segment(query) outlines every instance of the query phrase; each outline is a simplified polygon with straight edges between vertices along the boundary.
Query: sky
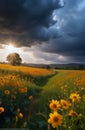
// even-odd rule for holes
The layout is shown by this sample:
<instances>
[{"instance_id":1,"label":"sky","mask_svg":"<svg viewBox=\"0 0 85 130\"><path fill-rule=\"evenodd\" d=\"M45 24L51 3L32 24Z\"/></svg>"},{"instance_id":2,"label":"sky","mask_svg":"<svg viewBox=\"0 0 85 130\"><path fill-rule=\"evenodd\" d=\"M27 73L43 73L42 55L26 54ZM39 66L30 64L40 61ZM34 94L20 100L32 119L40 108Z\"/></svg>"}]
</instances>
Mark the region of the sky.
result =
<instances>
[{"instance_id":1,"label":"sky","mask_svg":"<svg viewBox=\"0 0 85 130\"><path fill-rule=\"evenodd\" d=\"M41 64L41 63L46 64L56 64L77 63L85 63L85 0L0 0L0 61L2 62L6 61L6 58L9 53L15 52L19 53L21 58L23 62Z\"/></svg>"}]
</instances>

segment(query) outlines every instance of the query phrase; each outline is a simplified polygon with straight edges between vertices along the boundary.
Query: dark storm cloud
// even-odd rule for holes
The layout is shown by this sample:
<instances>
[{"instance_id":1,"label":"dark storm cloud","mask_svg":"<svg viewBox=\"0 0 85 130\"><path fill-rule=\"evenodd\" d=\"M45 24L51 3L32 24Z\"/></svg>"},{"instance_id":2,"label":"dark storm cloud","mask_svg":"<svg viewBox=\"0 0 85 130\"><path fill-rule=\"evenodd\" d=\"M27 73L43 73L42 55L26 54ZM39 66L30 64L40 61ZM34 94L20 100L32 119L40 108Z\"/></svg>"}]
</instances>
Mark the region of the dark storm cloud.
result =
<instances>
[{"instance_id":1,"label":"dark storm cloud","mask_svg":"<svg viewBox=\"0 0 85 130\"><path fill-rule=\"evenodd\" d=\"M53 29L50 29L49 31L49 27L53 26L56 22L56 20L53 20L53 11L57 9L61 8L60 1L61 0L0 0L0 36L1 34L0 38L2 42L3 41L7 38L9 39L11 36L11 39L15 39L17 40L19 44L24 45L25 43L26 47L30 42L33 42L33 39L40 40L40 41L47 40L48 40L50 36L54 38L55 37L57 37L56 29L54 30L56 30L54 34L52 33L51 33Z\"/></svg>"},{"instance_id":2,"label":"dark storm cloud","mask_svg":"<svg viewBox=\"0 0 85 130\"><path fill-rule=\"evenodd\" d=\"M33 45L39 44L37 49L40 49L45 52L54 53L66 57L70 61L83 62L85 58L85 0L0 0L0 44L2 43L6 44L8 40L12 39L16 42L17 46L25 46L25 47ZM61 4L63 7L63 3L65 3L64 7L62 8L61 9ZM44 59L44 54L43 57Z\"/></svg>"},{"instance_id":3,"label":"dark storm cloud","mask_svg":"<svg viewBox=\"0 0 85 130\"><path fill-rule=\"evenodd\" d=\"M55 10L55 15L57 16L59 21L58 22L56 26L58 26L59 29L58 29L62 36L63 37L58 38L54 40L52 40L48 42L50 44L42 45L42 50L48 52L54 53L62 55L66 57L69 57L69 61L72 62L72 61L79 62L85 62L85 32L85 1L83 0L63 0L65 1L65 5L64 8L63 8L57 12Z\"/></svg>"}]
</instances>

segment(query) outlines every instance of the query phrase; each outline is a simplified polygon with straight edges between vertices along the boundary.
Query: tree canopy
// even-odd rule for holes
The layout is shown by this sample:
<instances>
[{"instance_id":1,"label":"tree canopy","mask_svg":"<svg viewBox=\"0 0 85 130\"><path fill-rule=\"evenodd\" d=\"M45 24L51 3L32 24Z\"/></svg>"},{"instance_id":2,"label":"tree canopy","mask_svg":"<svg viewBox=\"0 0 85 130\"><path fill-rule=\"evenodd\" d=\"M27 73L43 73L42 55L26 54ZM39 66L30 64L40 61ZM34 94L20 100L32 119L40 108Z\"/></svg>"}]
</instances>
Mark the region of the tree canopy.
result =
<instances>
[{"instance_id":1,"label":"tree canopy","mask_svg":"<svg viewBox=\"0 0 85 130\"><path fill-rule=\"evenodd\" d=\"M22 60L19 54L17 53L11 53L7 56L7 60L10 64L15 65L20 65L22 61Z\"/></svg>"}]
</instances>

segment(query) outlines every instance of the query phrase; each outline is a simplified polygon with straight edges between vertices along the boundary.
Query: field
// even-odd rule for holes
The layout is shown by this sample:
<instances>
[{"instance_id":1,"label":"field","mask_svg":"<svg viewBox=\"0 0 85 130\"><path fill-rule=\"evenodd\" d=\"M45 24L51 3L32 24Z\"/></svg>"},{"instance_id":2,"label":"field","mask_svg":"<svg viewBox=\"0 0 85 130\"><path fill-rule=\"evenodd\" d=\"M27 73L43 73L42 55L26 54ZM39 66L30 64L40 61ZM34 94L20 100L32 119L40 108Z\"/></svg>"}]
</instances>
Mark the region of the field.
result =
<instances>
[{"instance_id":1,"label":"field","mask_svg":"<svg viewBox=\"0 0 85 130\"><path fill-rule=\"evenodd\" d=\"M85 71L75 70L58 70L44 69L36 68L21 66L13 66L5 64L0 64L0 128L26 128L29 130L85 130L85 124L84 126L85 120Z\"/></svg>"}]
</instances>

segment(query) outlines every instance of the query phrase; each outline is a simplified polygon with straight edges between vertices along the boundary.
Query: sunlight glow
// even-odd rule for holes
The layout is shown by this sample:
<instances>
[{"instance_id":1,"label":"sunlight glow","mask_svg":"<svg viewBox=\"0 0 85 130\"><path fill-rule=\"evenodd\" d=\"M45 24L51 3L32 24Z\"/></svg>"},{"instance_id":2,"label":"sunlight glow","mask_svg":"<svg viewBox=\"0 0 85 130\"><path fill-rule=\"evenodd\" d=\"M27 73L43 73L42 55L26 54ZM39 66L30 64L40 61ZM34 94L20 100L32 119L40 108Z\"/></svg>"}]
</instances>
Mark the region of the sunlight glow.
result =
<instances>
[{"instance_id":1,"label":"sunlight glow","mask_svg":"<svg viewBox=\"0 0 85 130\"><path fill-rule=\"evenodd\" d=\"M15 47L11 44L10 44L6 46L6 51L9 53L18 52L18 48Z\"/></svg>"},{"instance_id":2,"label":"sunlight glow","mask_svg":"<svg viewBox=\"0 0 85 130\"><path fill-rule=\"evenodd\" d=\"M5 45L3 45L3 49L0 49L0 61L3 62L5 61L6 63L6 57L11 53L18 53L22 59L23 57L23 53L24 55L23 49L19 47L15 47L13 42L10 43L9 41L9 44Z\"/></svg>"}]
</instances>

